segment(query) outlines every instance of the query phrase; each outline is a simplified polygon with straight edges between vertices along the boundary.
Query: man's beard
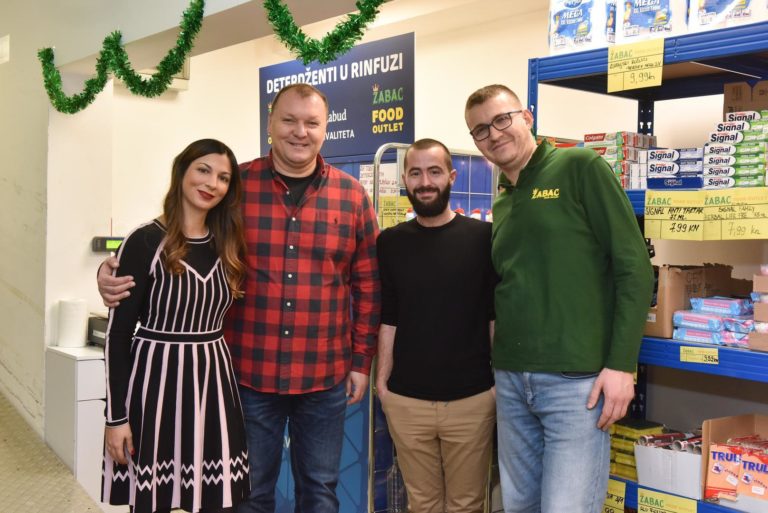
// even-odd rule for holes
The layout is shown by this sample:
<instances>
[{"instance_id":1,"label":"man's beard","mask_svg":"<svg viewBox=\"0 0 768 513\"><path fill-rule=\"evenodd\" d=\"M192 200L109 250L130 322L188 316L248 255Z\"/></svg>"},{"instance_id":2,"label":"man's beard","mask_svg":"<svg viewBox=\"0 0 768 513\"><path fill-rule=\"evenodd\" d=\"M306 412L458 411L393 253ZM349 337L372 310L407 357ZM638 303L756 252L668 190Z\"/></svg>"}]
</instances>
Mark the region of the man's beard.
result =
<instances>
[{"instance_id":1,"label":"man's beard","mask_svg":"<svg viewBox=\"0 0 768 513\"><path fill-rule=\"evenodd\" d=\"M416 214L421 217L435 217L443 213L448 205L450 199L451 185L449 182L441 192L437 187L431 186L415 188L412 193L406 189L407 195ZM426 203L419 200L416 196L419 193L433 191L437 193L436 197L432 200Z\"/></svg>"}]
</instances>

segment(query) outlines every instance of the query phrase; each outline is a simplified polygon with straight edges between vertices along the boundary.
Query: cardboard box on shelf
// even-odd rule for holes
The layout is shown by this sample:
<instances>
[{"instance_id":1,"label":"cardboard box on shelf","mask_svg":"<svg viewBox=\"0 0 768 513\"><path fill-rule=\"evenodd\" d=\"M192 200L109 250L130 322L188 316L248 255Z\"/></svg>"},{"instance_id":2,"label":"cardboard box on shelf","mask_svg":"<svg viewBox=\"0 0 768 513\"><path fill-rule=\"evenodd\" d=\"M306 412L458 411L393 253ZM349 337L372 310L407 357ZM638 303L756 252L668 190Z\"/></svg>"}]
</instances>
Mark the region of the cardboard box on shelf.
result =
<instances>
[{"instance_id":1,"label":"cardboard box on shelf","mask_svg":"<svg viewBox=\"0 0 768 513\"><path fill-rule=\"evenodd\" d=\"M750 350L764 352L768 352L768 333L764 333L752 332L749 336L748 346Z\"/></svg>"},{"instance_id":2,"label":"cardboard box on shelf","mask_svg":"<svg viewBox=\"0 0 768 513\"><path fill-rule=\"evenodd\" d=\"M723 120L728 112L756 111L768 109L768 80L764 80L756 83L753 88L748 82L738 82L728 83L724 85L724 93Z\"/></svg>"},{"instance_id":3,"label":"cardboard box on shelf","mask_svg":"<svg viewBox=\"0 0 768 513\"><path fill-rule=\"evenodd\" d=\"M729 112L740 112L752 110L751 106L752 102L752 89L749 83L745 82L736 82L724 84L724 95L723 118L725 120L725 114Z\"/></svg>"},{"instance_id":4,"label":"cardboard box on shelf","mask_svg":"<svg viewBox=\"0 0 768 513\"><path fill-rule=\"evenodd\" d=\"M658 267L658 281L657 304L649 309L645 326L644 335L663 338L671 338L673 333L672 317L675 311L690 309L690 298L730 294L734 286L731 276L732 267L719 264L706 264L702 266L675 266L665 265Z\"/></svg>"},{"instance_id":5,"label":"cardboard box on shelf","mask_svg":"<svg viewBox=\"0 0 768 513\"><path fill-rule=\"evenodd\" d=\"M752 285L753 285L752 290L756 292L768 293L768 276L764 275L753 275Z\"/></svg>"},{"instance_id":6,"label":"cardboard box on shelf","mask_svg":"<svg viewBox=\"0 0 768 513\"><path fill-rule=\"evenodd\" d=\"M737 297L748 297L752 291L753 281L748 279L741 279L731 278L729 288L729 295Z\"/></svg>"},{"instance_id":7,"label":"cardboard box on shelf","mask_svg":"<svg viewBox=\"0 0 768 513\"><path fill-rule=\"evenodd\" d=\"M768 322L768 303L764 303L760 302L754 304L754 320L760 322Z\"/></svg>"},{"instance_id":8,"label":"cardboard box on shelf","mask_svg":"<svg viewBox=\"0 0 768 513\"><path fill-rule=\"evenodd\" d=\"M753 86L752 91L752 101L753 109L759 110L768 108L768 80L763 80L758 82Z\"/></svg>"},{"instance_id":9,"label":"cardboard box on shelf","mask_svg":"<svg viewBox=\"0 0 768 513\"><path fill-rule=\"evenodd\" d=\"M658 447L635 445L635 452L636 465L639 485L652 488L698 500L702 497L701 469L702 461L702 455L690 453L683 451L675 451Z\"/></svg>"},{"instance_id":10,"label":"cardboard box on shelf","mask_svg":"<svg viewBox=\"0 0 768 513\"><path fill-rule=\"evenodd\" d=\"M702 427L702 455L701 482L704 488L704 495L706 495L707 480L710 470L716 462L711 457L711 445L725 443L728 439L736 437L743 437L751 435L758 435L764 438L768 438L768 416L753 414L736 416L705 420ZM724 502L727 507L751 513L761 513L768 512L768 500L760 500L749 497L738 496L735 502Z\"/></svg>"}]
</instances>

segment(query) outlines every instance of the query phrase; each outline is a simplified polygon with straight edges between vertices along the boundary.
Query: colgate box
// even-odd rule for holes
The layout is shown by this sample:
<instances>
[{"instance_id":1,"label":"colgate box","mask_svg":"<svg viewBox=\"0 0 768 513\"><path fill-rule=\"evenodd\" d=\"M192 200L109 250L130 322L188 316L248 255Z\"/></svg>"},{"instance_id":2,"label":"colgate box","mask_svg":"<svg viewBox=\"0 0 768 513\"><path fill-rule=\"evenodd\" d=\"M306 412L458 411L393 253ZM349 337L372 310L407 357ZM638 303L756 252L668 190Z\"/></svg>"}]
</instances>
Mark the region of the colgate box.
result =
<instances>
[{"instance_id":1,"label":"colgate box","mask_svg":"<svg viewBox=\"0 0 768 513\"><path fill-rule=\"evenodd\" d=\"M739 466L739 478L735 479L732 467L736 460L743 466L744 451L726 443L730 439L758 435L762 438L768 438L768 416L754 414L744 415L705 420L702 429L702 453L705 463L702 467L701 477L704 497L714 498L719 495L722 504L727 507L751 513L768 513L768 489L762 496L759 489L753 491L751 485L764 478L754 473L762 468L762 462L748 458L750 477L744 477L743 469ZM745 486L749 487L749 493L739 493ZM743 478L751 483L742 483Z\"/></svg>"}]
</instances>

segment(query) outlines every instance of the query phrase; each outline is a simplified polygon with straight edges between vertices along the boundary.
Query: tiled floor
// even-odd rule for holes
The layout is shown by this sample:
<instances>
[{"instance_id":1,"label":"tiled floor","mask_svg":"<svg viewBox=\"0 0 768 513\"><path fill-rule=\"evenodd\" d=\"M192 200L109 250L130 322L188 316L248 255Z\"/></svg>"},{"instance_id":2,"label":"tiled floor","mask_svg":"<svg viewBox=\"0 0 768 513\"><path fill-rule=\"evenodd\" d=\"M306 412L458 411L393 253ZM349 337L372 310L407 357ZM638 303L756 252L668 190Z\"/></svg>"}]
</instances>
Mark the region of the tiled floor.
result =
<instances>
[{"instance_id":1,"label":"tiled floor","mask_svg":"<svg viewBox=\"0 0 768 513\"><path fill-rule=\"evenodd\" d=\"M78 484L69 470L48 447L17 412L4 396L0 393L0 513L101 513L101 509Z\"/></svg>"}]
</instances>

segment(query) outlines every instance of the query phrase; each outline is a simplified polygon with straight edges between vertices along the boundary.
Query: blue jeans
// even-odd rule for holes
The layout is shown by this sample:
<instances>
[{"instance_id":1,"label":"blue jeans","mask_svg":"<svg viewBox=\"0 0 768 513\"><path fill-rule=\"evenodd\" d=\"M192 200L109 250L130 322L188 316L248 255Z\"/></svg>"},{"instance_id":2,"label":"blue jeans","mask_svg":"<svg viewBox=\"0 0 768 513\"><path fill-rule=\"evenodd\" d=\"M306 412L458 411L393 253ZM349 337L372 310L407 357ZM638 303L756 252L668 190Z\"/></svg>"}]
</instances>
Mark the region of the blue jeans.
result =
<instances>
[{"instance_id":1,"label":"blue jeans","mask_svg":"<svg viewBox=\"0 0 768 513\"><path fill-rule=\"evenodd\" d=\"M239 505L238 513L273 513L275 509L275 488L280 470L285 428L287 421L290 440L291 467L295 483L295 513L338 513L339 503L335 492L338 481L342 445L343 441L346 404L345 380L328 390L296 395L285 395L258 392L240 385L240 394L244 413L249 459L249 474L251 489L248 501Z\"/></svg>"},{"instance_id":2,"label":"blue jeans","mask_svg":"<svg viewBox=\"0 0 768 513\"><path fill-rule=\"evenodd\" d=\"M525 373L495 370L499 461L503 504L505 513L600 513L605 500L608 481L610 445L609 434L596 428L603 404L602 396L596 407L589 411L585 406L597 374L572 378L558 373Z\"/></svg>"}]
</instances>

